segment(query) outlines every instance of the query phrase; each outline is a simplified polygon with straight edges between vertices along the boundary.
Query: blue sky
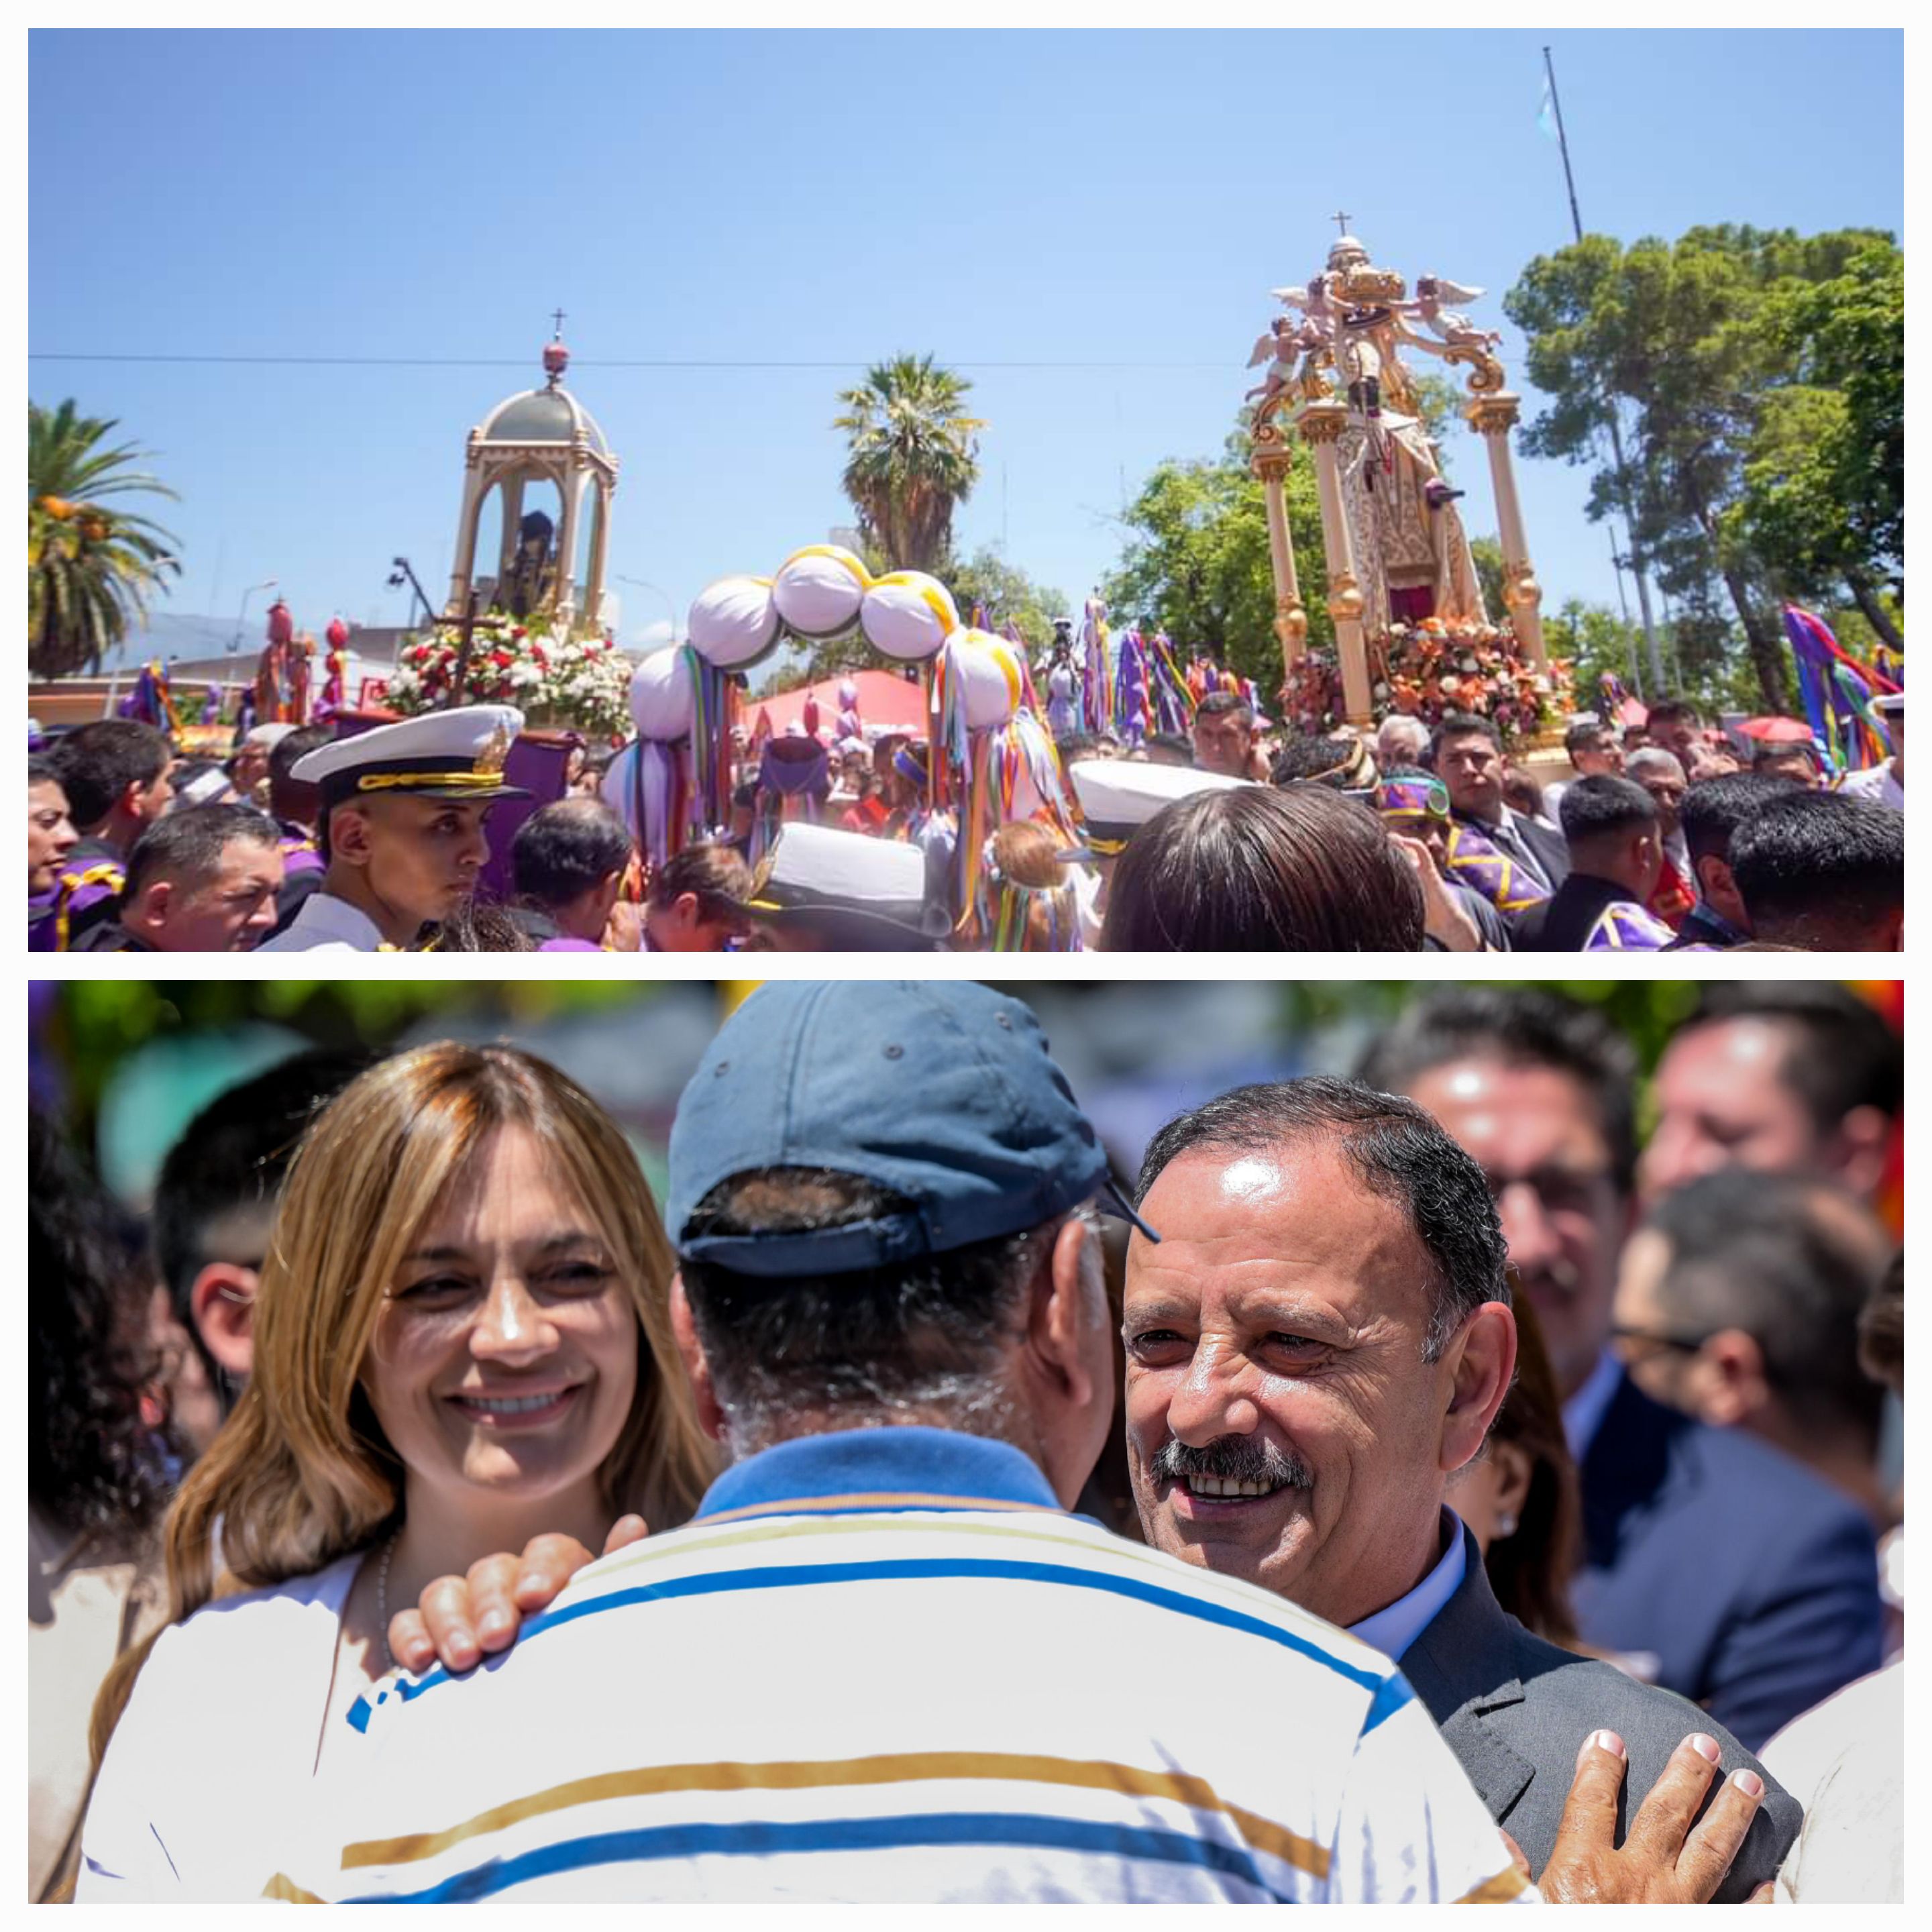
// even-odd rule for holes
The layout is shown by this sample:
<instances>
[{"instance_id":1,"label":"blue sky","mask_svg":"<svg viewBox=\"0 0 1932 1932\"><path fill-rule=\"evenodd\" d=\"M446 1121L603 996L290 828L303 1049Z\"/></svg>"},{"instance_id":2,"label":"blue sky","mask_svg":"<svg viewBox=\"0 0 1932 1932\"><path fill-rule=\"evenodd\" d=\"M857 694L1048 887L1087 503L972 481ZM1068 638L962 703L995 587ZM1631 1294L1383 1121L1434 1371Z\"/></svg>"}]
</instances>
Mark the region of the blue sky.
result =
<instances>
[{"instance_id":1,"label":"blue sky","mask_svg":"<svg viewBox=\"0 0 1932 1932\"><path fill-rule=\"evenodd\" d=\"M928 351L973 377L983 476L957 527L1078 601L1119 554L1120 504L1159 460L1216 452L1250 382L1244 359L1272 311L1268 290L1318 268L1340 209L1386 266L1478 284L1519 388L1521 348L1498 301L1528 260L1570 238L1558 152L1537 129L1542 41L1553 44L1586 226L1630 240L1708 223L1903 230L1902 35L1894 32L1319 32L1270 34L35 33L30 37L29 350L37 353L428 357L501 362L502 367L385 368L30 362L30 395L118 418L185 500L161 515L184 542L175 610L226 615L249 584L277 577L302 622L403 621L405 599L384 587L392 555L407 553L434 597L446 589L466 433L502 396L536 383L550 309L566 309L573 386L622 458L610 566L665 593L620 585L626 642L726 572L764 571L851 516L840 492L836 394L872 358ZM1582 518L1583 472L1520 463L1529 542L1549 599L1616 600L1606 534ZM1451 454L1472 532L1493 529L1480 454L1460 432ZM602 359L718 366L600 369Z\"/></svg>"}]
</instances>

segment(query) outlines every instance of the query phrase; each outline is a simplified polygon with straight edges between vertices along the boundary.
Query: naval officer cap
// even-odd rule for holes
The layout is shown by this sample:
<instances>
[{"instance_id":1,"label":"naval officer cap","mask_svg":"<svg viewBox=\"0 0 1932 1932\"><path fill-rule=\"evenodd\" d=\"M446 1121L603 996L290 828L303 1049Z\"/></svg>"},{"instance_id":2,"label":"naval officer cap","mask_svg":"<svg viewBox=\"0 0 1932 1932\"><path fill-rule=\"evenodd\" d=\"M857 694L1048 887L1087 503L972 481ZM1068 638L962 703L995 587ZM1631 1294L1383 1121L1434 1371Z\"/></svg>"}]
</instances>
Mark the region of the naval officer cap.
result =
<instances>
[{"instance_id":1,"label":"naval officer cap","mask_svg":"<svg viewBox=\"0 0 1932 1932\"><path fill-rule=\"evenodd\" d=\"M1140 827L1168 805L1201 792L1239 788L1254 782L1190 768L1118 759L1078 760L1068 769L1084 824L1088 848L1102 857L1118 854Z\"/></svg>"},{"instance_id":2,"label":"naval officer cap","mask_svg":"<svg viewBox=\"0 0 1932 1932\"><path fill-rule=\"evenodd\" d=\"M747 907L764 923L812 934L828 947L853 950L932 950L951 930L945 910L928 902L926 855L919 845L795 820L782 826L772 848L755 874Z\"/></svg>"},{"instance_id":3,"label":"naval officer cap","mask_svg":"<svg viewBox=\"0 0 1932 1932\"><path fill-rule=\"evenodd\" d=\"M397 794L468 802L532 796L528 790L503 782L504 766L512 742L524 726L523 714L514 706L487 705L435 712L375 728L320 748L298 760L290 774L296 781L319 784L325 808L361 798Z\"/></svg>"}]
</instances>

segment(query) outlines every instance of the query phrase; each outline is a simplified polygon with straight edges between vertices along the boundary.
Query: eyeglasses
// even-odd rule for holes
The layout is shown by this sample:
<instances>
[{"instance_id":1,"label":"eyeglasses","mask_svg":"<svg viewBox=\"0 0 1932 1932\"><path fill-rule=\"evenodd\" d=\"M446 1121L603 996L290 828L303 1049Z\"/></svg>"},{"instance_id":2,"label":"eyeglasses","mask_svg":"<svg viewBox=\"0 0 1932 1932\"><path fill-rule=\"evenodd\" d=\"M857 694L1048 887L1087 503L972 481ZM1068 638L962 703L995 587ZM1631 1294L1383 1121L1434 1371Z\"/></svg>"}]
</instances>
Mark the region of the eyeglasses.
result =
<instances>
[{"instance_id":1,"label":"eyeglasses","mask_svg":"<svg viewBox=\"0 0 1932 1932\"><path fill-rule=\"evenodd\" d=\"M1646 1345L1652 1352L1667 1350L1693 1354L1702 1348L1710 1338L1707 1334L1682 1334L1654 1331L1623 1324L1613 1324L1610 1333L1614 1340Z\"/></svg>"}]
</instances>

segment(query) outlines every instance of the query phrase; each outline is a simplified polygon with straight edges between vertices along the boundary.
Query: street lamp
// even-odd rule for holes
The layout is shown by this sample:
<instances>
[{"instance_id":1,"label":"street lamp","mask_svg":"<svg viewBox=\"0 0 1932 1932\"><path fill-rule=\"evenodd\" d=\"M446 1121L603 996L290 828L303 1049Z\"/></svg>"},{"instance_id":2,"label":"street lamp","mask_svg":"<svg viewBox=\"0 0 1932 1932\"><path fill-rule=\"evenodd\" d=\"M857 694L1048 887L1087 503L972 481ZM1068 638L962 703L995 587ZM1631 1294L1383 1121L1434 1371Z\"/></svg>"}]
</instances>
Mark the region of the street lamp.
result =
<instances>
[{"instance_id":1,"label":"street lamp","mask_svg":"<svg viewBox=\"0 0 1932 1932\"><path fill-rule=\"evenodd\" d=\"M388 588L401 588L406 580L421 604L425 620L432 623L435 622L435 610L418 580L407 558L398 556L392 559L392 571L387 580Z\"/></svg>"},{"instance_id":2,"label":"street lamp","mask_svg":"<svg viewBox=\"0 0 1932 1932\"><path fill-rule=\"evenodd\" d=\"M270 579L244 588L238 611L237 627L228 647L230 656L238 655L241 647L245 620L245 609L248 601L256 591L278 588L278 580Z\"/></svg>"},{"instance_id":3,"label":"street lamp","mask_svg":"<svg viewBox=\"0 0 1932 1932\"><path fill-rule=\"evenodd\" d=\"M674 644L676 643L679 626L678 609L675 602L668 593L659 586L650 581L615 573L616 581L630 584L650 591L665 602L670 620L670 641Z\"/></svg>"}]
</instances>

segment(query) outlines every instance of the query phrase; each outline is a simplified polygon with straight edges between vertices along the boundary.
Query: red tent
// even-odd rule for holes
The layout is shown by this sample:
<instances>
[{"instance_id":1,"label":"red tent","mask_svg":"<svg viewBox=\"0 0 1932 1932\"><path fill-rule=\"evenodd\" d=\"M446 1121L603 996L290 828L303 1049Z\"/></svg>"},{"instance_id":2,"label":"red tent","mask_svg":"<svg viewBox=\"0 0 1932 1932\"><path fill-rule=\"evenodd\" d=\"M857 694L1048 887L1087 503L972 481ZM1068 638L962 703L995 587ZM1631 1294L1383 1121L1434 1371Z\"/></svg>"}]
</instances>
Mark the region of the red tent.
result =
<instances>
[{"instance_id":1,"label":"red tent","mask_svg":"<svg viewBox=\"0 0 1932 1932\"><path fill-rule=\"evenodd\" d=\"M760 711L764 713L773 735L782 734L792 722L802 723L807 698L816 698L821 730L834 730L840 710L839 686L849 677L859 689L857 709L862 723L867 728L887 728L925 738L928 730L923 681L879 670L863 670L769 698L748 699L742 703L740 714L747 730L756 735Z\"/></svg>"}]
</instances>

